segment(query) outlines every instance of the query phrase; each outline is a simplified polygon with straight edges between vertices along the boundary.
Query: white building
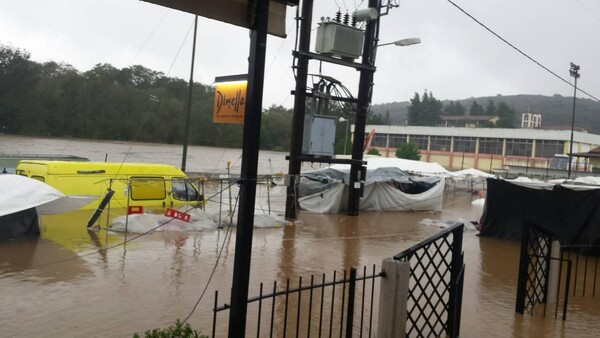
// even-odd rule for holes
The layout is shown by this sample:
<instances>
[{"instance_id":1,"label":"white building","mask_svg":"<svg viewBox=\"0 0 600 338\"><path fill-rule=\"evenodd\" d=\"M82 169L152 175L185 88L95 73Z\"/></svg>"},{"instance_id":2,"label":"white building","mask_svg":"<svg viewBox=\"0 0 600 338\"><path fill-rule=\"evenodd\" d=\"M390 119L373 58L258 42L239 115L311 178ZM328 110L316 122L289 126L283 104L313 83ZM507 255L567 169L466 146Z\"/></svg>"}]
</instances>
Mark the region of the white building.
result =
<instances>
[{"instance_id":1,"label":"white building","mask_svg":"<svg viewBox=\"0 0 600 338\"><path fill-rule=\"evenodd\" d=\"M541 114L537 113L533 113L527 112L522 114L522 119L521 128L540 128L541 126Z\"/></svg>"},{"instance_id":2,"label":"white building","mask_svg":"<svg viewBox=\"0 0 600 338\"><path fill-rule=\"evenodd\" d=\"M570 130L511 129L497 128L475 128L367 125L365 131L369 132L375 130L370 147L378 149L383 156L395 157L396 148L405 143L414 143L421 152L421 161L436 162L451 170L471 168L487 171L496 168L505 168L509 166L521 166L547 168L551 166L551 160L557 155L568 155L570 146ZM600 145L600 135L591 134L575 130L574 135L573 153L584 153ZM581 170L590 170L585 159L581 158L579 163L574 163L574 168Z\"/></svg>"}]
</instances>

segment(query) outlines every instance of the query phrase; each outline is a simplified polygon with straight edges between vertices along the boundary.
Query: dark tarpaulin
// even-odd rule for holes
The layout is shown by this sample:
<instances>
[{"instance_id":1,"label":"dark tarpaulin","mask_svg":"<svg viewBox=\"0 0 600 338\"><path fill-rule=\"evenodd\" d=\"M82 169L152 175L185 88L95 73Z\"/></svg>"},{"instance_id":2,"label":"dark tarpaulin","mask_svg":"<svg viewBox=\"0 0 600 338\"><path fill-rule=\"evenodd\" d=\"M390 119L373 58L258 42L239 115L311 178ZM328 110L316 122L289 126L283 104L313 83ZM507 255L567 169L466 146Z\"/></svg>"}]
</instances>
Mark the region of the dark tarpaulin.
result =
<instances>
[{"instance_id":1,"label":"dark tarpaulin","mask_svg":"<svg viewBox=\"0 0 600 338\"><path fill-rule=\"evenodd\" d=\"M0 241L4 241L16 239L23 237L39 236L40 234L38 218L37 212L35 208L31 208L11 214L0 216Z\"/></svg>"},{"instance_id":2,"label":"dark tarpaulin","mask_svg":"<svg viewBox=\"0 0 600 338\"><path fill-rule=\"evenodd\" d=\"M525 187L502 180L487 178L487 195L481 222L482 226L480 235L508 239L521 239L523 224L532 223L558 236L562 246L575 246L584 251L599 251L595 247L600 245L600 189L578 190L573 190L557 185L551 190L537 189Z\"/></svg>"}]
</instances>

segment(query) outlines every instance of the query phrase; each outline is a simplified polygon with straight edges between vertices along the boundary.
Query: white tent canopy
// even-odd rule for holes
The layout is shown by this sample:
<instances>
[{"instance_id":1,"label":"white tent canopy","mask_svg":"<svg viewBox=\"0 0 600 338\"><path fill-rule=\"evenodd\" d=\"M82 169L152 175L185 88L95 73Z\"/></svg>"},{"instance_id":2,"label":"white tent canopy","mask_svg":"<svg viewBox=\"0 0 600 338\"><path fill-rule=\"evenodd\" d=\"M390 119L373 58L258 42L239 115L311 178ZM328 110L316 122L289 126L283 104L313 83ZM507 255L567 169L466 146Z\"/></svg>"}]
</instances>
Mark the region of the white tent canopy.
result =
<instances>
[{"instance_id":1,"label":"white tent canopy","mask_svg":"<svg viewBox=\"0 0 600 338\"><path fill-rule=\"evenodd\" d=\"M431 163L405 159L380 157L377 156L373 157L365 157L367 164L367 170L372 170L380 168L393 167L412 174L418 174L426 176L433 176L444 177L451 176L451 173L438 163ZM343 171L350 171L350 165L344 164L337 164L330 167L333 169Z\"/></svg>"},{"instance_id":2,"label":"white tent canopy","mask_svg":"<svg viewBox=\"0 0 600 338\"><path fill-rule=\"evenodd\" d=\"M0 216L11 214L36 207L38 214L55 214L69 211L76 210L88 204L97 198L97 196L67 196L54 188L40 181L19 175L3 174L0 177Z\"/></svg>"}]
</instances>

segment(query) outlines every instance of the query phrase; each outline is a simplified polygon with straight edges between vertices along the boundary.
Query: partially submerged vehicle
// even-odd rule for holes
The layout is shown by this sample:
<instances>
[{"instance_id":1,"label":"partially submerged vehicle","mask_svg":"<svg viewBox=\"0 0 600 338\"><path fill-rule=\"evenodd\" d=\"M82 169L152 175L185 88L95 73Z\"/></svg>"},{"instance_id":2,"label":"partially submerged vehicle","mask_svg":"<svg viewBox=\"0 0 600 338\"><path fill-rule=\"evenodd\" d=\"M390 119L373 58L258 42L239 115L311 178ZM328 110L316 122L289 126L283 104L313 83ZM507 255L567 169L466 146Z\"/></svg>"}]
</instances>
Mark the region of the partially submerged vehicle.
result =
<instances>
[{"instance_id":1,"label":"partially submerged vehicle","mask_svg":"<svg viewBox=\"0 0 600 338\"><path fill-rule=\"evenodd\" d=\"M18 163L15 174L23 175L44 182L67 195L93 195L98 197L83 209L97 209L106 196L110 195L107 207L119 208L140 207L152 209L176 208L189 204L197 205L203 201L203 197L195 186L182 171L173 166L160 164L127 163L50 161L26 160Z\"/></svg>"}]
</instances>

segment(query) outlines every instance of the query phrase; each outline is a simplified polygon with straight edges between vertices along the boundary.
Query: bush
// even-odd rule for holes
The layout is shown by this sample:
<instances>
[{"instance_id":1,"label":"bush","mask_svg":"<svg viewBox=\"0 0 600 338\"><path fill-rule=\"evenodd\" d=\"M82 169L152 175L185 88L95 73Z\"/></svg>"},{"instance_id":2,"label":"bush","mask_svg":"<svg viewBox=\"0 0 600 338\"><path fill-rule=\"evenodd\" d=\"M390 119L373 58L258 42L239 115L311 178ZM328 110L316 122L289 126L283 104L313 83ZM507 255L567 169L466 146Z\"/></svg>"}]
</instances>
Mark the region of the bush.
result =
<instances>
[{"instance_id":1,"label":"bush","mask_svg":"<svg viewBox=\"0 0 600 338\"><path fill-rule=\"evenodd\" d=\"M184 324L178 319L174 325L172 325L165 329L156 329L145 331L144 338L170 338L174 337L181 338L207 338L209 337L200 334L200 332L192 329L189 323ZM139 334L135 332L133 338L140 338Z\"/></svg>"},{"instance_id":2,"label":"bush","mask_svg":"<svg viewBox=\"0 0 600 338\"><path fill-rule=\"evenodd\" d=\"M421 155L416 145L415 145L411 143L405 143L400 146L396 151L396 157L399 158L413 160L420 160L421 156Z\"/></svg>"},{"instance_id":3,"label":"bush","mask_svg":"<svg viewBox=\"0 0 600 338\"><path fill-rule=\"evenodd\" d=\"M381 155L379 151L380 150L378 150L374 148L370 148L367 153L369 155L376 155L380 156Z\"/></svg>"}]
</instances>

